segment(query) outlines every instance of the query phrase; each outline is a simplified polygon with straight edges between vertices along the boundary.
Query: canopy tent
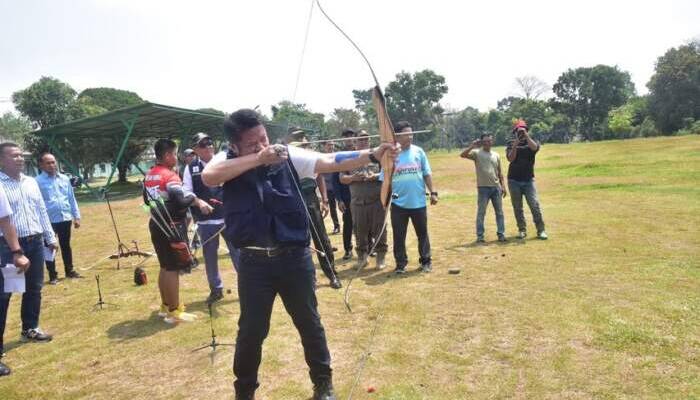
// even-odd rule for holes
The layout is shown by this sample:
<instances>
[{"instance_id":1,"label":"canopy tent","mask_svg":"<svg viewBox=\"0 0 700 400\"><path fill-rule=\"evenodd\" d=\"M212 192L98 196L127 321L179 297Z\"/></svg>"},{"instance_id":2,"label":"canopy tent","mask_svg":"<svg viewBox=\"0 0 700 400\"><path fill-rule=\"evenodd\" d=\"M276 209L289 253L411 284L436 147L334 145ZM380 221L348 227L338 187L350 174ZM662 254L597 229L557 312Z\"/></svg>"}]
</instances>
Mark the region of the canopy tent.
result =
<instances>
[{"instance_id":1,"label":"canopy tent","mask_svg":"<svg viewBox=\"0 0 700 400\"><path fill-rule=\"evenodd\" d=\"M128 140L138 138L156 138L167 137L180 139L180 143L187 143L188 136L196 132L223 132L223 116L219 114L205 111L200 111L147 102L141 104L111 111L95 116L68 122L33 132L45 140L53 152L59 159L76 176L80 175L77 168L62 153L56 144L61 138L118 138L122 140L118 152L114 157L112 170L102 191L106 191L112 182L114 172L122 159Z\"/></svg>"},{"instance_id":2,"label":"canopy tent","mask_svg":"<svg viewBox=\"0 0 700 400\"><path fill-rule=\"evenodd\" d=\"M84 182L87 187L99 197L107 191L130 139L144 138L151 139L168 137L179 139L181 144L188 143L188 137L197 132L209 132L223 140L223 126L224 116L213 112L193 110L148 102L111 111L95 116L72 121L33 132L45 140L52 152L74 175L80 176L78 168L70 162L57 145L62 139L79 138L93 139L116 138L121 140L120 147L112 162L112 168L105 185L97 192ZM267 123L266 127L271 137L283 138L289 126ZM303 127L312 134L316 133L317 129Z\"/></svg>"}]
</instances>

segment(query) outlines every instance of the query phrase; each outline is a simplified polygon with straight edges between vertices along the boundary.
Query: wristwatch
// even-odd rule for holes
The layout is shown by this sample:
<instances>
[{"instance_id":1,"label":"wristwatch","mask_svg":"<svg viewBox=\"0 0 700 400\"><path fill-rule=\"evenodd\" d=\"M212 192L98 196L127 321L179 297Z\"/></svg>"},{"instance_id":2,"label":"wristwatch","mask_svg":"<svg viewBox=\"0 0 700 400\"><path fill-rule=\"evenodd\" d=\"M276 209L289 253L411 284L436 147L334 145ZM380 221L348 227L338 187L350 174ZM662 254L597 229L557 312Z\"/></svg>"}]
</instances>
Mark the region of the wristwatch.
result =
<instances>
[{"instance_id":1,"label":"wristwatch","mask_svg":"<svg viewBox=\"0 0 700 400\"><path fill-rule=\"evenodd\" d=\"M370 152L369 155L369 159L372 163L379 164L380 164L380 161L374 156L373 152Z\"/></svg>"},{"instance_id":2,"label":"wristwatch","mask_svg":"<svg viewBox=\"0 0 700 400\"><path fill-rule=\"evenodd\" d=\"M436 191L432 192L430 194L435 196L438 197L438 192Z\"/></svg>"},{"instance_id":3,"label":"wristwatch","mask_svg":"<svg viewBox=\"0 0 700 400\"><path fill-rule=\"evenodd\" d=\"M24 251L20 248L20 249L10 251L13 256L18 255L16 256L21 256L25 255Z\"/></svg>"}]
</instances>

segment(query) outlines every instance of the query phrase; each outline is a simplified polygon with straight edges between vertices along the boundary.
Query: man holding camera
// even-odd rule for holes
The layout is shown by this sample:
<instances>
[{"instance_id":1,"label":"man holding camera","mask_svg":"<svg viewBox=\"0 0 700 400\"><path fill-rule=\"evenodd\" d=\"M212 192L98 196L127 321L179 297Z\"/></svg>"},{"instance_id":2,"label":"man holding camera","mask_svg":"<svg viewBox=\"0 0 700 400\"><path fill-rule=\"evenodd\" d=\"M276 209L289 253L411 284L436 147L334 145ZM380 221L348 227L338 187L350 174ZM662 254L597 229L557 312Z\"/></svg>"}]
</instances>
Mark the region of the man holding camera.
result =
<instances>
[{"instance_id":1,"label":"man holding camera","mask_svg":"<svg viewBox=\"0 0 700 400\"><path fill-rule=\"evenodd\" d=\"M477 243L481 243L485 242L484 235L484 219L488 202L492 202L496 216L498 241L502 242L506 242L505 233L504 217L502 205L502 198L507 195L501 170L501 164L499 154L491 150L493 139L491 134L482 134L480 139L472 142L469 147L462 152L460 157L473 160L475 164L477 177L478 201L477 218L476 223Z\"/></svg>"},{"instance_id":2,"label":"man holding camera","mask_svg":"<svg viewBox=\"0 0 700 400\"><path fill-rule=\"evenodd\" d=\"M545 241L548 237L545 231L545 227L534 182L534 167L536 155L541 146L531 138L528 132L528 126L523 119L517 121L513 129L513 140L509 142L506 151L509 163L508 174L508 184L511 194L511 200L519 231L518 238L523 240L527 235L527 229L522 200L524 195L532 214L537 231L537 237Z\"/></svg>"}]
</instances>

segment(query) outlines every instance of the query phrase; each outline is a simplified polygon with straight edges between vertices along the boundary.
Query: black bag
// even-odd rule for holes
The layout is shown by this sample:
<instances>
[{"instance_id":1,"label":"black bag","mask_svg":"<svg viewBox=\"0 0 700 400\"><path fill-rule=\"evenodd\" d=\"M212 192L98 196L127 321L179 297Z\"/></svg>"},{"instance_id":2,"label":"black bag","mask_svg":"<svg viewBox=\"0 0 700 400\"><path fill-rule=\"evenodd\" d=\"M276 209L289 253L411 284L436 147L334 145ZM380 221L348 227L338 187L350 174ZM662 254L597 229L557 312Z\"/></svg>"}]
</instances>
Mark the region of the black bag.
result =
<instances>
[{"instance_id":1,"label":"black bag","mask_svg":"<svg viewBox=\"0 0 700 400\"><path fill-rule=\"evenodd\" d=\"M147 276L145 270L140 267L136 267L134 271L134 283L138 286L144 285L147 284Z\"/></svg>"}]
</instances>

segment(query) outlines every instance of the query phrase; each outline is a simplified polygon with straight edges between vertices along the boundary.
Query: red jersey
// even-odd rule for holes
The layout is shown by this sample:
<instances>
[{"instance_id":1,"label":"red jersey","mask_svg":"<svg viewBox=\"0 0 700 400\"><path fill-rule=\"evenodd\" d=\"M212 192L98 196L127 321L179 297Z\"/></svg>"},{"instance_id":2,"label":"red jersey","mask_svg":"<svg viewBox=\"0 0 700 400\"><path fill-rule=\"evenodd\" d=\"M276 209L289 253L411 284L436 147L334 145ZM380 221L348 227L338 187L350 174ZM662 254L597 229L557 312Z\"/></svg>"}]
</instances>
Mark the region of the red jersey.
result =
<instances>
[{"instance_id":1,"label":"red jersey","mask_svg":"<svg viewBox=\"0 0 700 400\"><path fill-rule=\"evenodd\" d=\"M145 177L144 186L148 194L145 198L150 198L157 199L162 198L174 221L184 220L186 215L187 206L178 205L172 198L172 194L176 191L182 193L182 182L177 173L170 169L162 165L157 164L149 170Z\"/></svg>"}]
</instances>

